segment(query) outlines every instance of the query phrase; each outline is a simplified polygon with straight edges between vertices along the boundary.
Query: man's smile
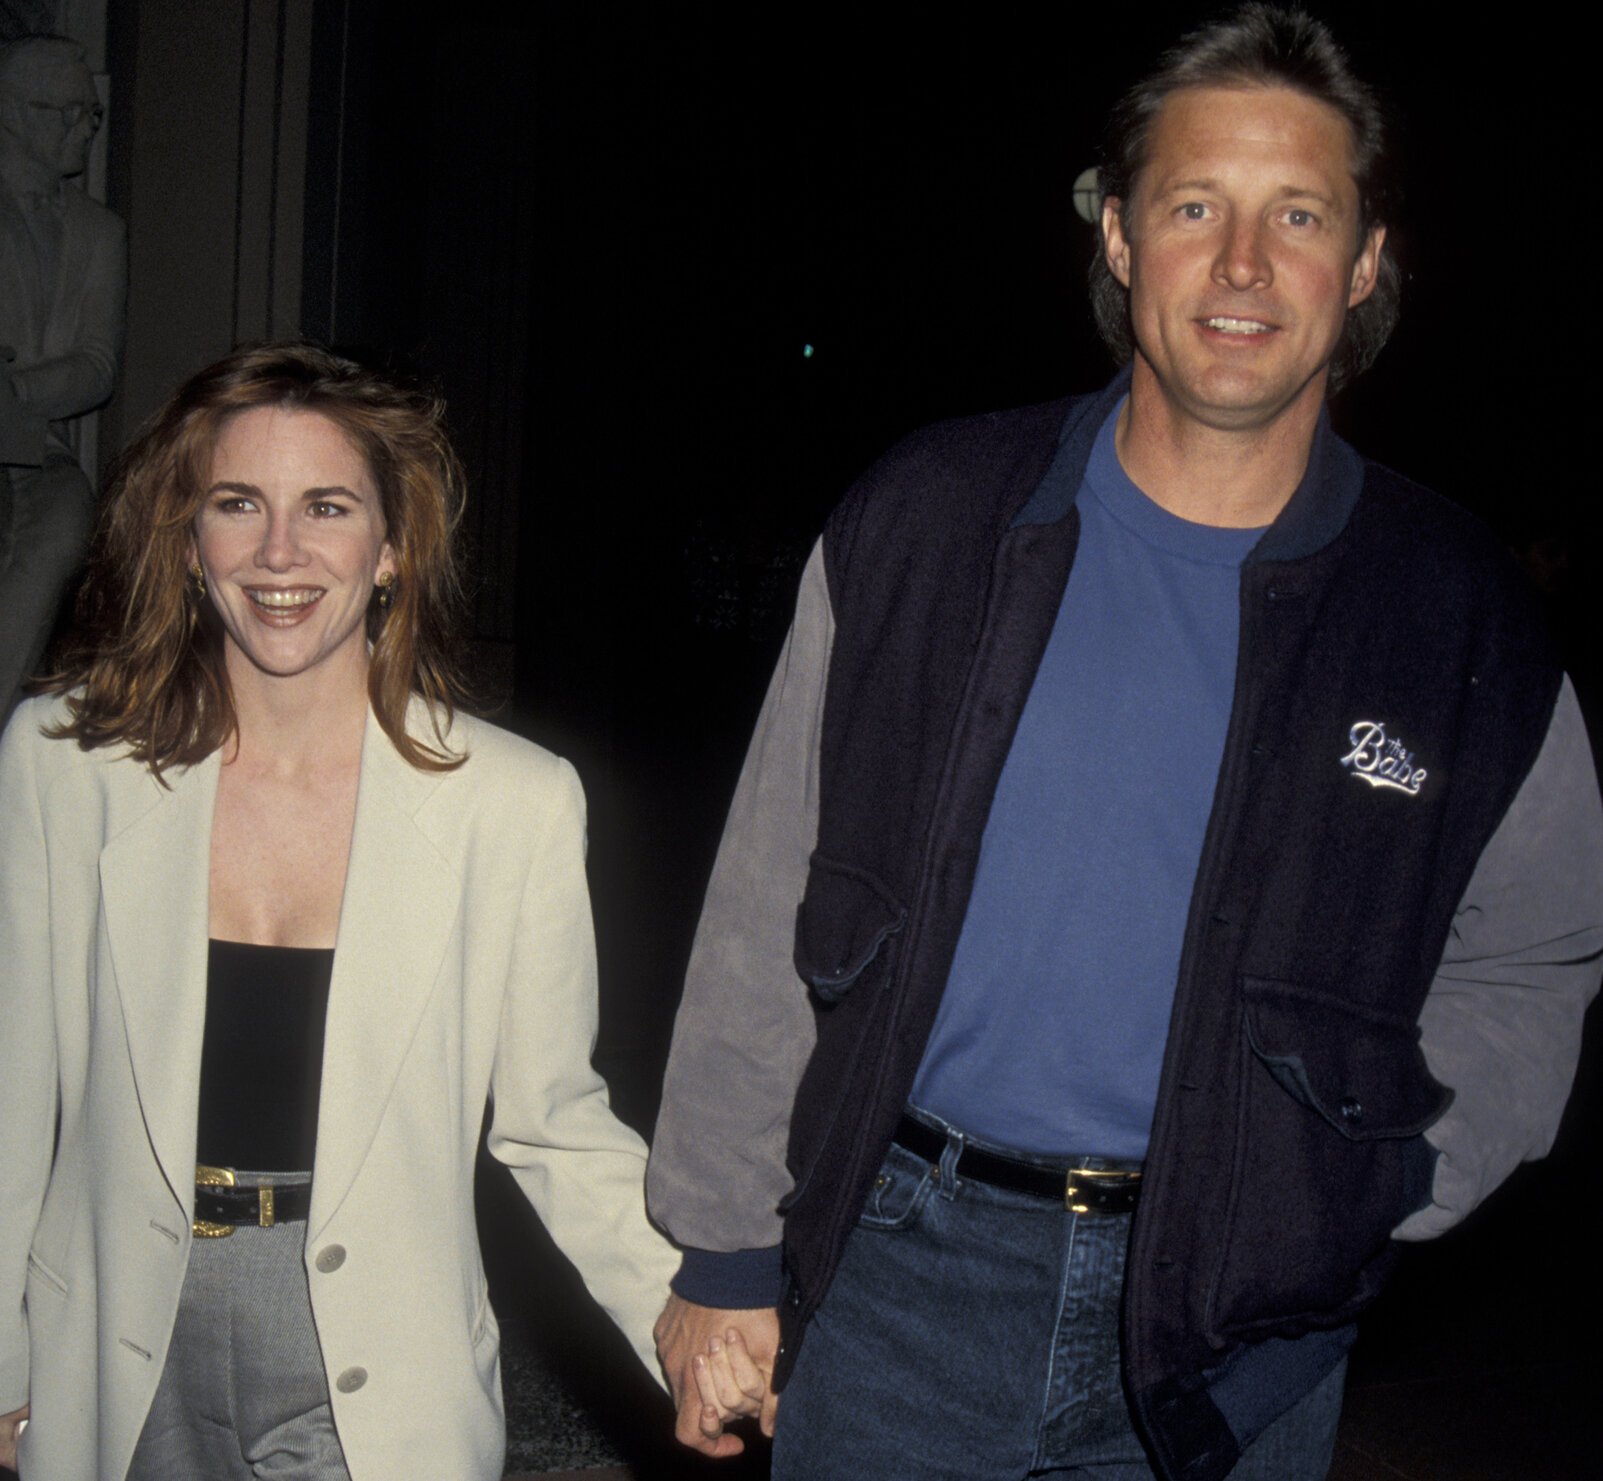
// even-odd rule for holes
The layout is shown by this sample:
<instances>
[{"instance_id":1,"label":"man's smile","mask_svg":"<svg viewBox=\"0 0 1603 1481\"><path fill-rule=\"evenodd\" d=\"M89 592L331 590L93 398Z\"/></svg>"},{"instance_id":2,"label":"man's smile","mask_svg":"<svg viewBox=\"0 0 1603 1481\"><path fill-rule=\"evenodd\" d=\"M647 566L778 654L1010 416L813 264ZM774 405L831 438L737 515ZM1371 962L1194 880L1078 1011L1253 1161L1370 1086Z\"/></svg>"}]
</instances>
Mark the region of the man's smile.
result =
<instances>
[{"instance_id":1,"label":"man's smile","mask_svg":"<svg viewBox=\"0 0 1603 1481\"><path fill-rule=\"evenodd\" d=\"M1205 318L1199 321L1205 328L1226 334L1239 335L1264 335L1274 332L1276 326L1262 321L1219 315Z\"/></svg>"}]
</instances>

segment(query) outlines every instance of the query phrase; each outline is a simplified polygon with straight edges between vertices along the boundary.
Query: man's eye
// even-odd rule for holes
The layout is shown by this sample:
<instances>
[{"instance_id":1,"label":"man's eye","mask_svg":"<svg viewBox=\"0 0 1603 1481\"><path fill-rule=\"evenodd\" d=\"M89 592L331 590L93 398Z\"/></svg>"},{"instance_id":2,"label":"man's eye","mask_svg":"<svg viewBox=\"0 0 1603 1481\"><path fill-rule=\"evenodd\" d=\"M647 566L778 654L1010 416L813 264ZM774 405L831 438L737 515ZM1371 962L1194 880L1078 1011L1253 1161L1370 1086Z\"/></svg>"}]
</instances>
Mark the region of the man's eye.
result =
<instances>
[{"instance_id":1,"label":"man's eye","mask_svg":"<svg viewBox=\"0 0 1603 1481\"><path fill-rule=\"evenodd\" d=\"M1185 220L1198 221L1205 219L1207 212L1206 206L1198 202L1192 202L1182 205L1179 212Z\"/></svg>"},{"instance_id":2,"label":"man's eye","mask_svg":"<svg viewBox=\"0 0 1603 1481\"><path fill-rule=\"evenodd\" d=\"M1313 225L1316 221L1315 217L1308 209L1294 208L1287 213L1287 221L1290 226L1299 228Z\"/></svg>"}]
</instances>

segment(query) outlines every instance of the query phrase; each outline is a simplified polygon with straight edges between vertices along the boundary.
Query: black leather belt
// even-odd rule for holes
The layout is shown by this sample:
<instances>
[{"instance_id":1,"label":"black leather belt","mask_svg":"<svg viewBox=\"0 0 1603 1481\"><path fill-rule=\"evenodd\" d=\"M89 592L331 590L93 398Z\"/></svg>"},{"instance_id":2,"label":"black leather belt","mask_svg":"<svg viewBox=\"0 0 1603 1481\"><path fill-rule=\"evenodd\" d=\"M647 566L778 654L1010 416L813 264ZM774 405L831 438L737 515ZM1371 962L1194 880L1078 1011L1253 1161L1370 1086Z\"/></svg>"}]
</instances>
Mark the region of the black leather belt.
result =
<instances>
[{"instance_id":1,"label":"black leather belt","mask_svg":"<svg viewBox=\"0 0 1603 1481\"><path fill-rule=\"evenodd\" d=\"M308 1182L278 1186L240 1187L235 1185L233 1170L202 1166L196 1169L196 1190L192 1228L196 1237L217 1238L230 1236L236 1227L244 1225L270 1227L283 1222L304 1221L308 1216L312 1185Z\"/></svg>"},{"instance_id":2,"label":"black leather belt","mask_svg":"<svg viewBox=\"0 0 1603 1481\"><path fill-rule=\"evenodd\" d=\"M965 1144L956 1163L956 1175L979 1183L1049 1199L1076 1213L1118 1214L1131 1212L1138 1202L1142 1174L1139 1168L1048 1167ZM934 1164L938 1164L947 1146L947 1135L905 1114L900 1119L893 1139L897 1145Z\"/></svg>"}]
</instances>

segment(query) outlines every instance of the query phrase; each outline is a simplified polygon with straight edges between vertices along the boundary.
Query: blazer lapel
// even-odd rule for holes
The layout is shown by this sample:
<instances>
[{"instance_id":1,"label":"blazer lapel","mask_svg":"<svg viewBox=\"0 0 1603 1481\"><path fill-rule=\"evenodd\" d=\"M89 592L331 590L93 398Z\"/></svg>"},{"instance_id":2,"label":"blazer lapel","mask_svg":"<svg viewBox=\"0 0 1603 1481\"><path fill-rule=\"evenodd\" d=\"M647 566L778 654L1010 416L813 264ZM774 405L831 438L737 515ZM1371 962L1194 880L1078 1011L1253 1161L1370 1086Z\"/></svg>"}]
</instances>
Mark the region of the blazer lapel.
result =
<instances>
[{"instance_id":1,"label":"blazer lapel","mask_svg":"<svg viewBox=\"0 0 1603 1481\"><path fill-rule=\"evenodd\" d=\"M369 715L364 741L356 813L340 919L326 1028L310 1232L313 1237L336 1212L367 1154L437 978L459 907L460 883L457 874L414 820L418 809L439 784L439 776L413 769L394 749L375 718Z\"/></svg>"},{"instance_id":2,"label":"blazer lapel","mask_svg":"<svg viewBox=\"0 0 1603 1481\"><path fill-rule=\"evenodd\" d=\"M106 932L126 1029L133 1074L147 1131L162 1171L187 1217L192 1215L198 1093L205 1006L210 841L220 759L217 754L169 778L169 792L139 767L136 785L151 789L154 806L102 849L99 866Z\"/></svg>"}]
</instances>

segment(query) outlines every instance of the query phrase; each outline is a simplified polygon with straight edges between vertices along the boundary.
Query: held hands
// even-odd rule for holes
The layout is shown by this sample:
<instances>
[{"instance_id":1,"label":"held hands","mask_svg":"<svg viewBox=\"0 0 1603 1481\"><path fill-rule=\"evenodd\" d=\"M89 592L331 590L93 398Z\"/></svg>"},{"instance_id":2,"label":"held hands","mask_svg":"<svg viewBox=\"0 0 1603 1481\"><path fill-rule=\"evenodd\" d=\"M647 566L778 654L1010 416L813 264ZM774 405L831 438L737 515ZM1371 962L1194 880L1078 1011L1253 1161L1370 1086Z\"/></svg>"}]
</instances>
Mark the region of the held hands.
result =
<instances>
[{"instance_id":1,"label":"held hands","mask_svg":"<svg viewBox=\"0 0 1603 1481\"><path fill-rule=\"evenodd\" d=\"M29 1415L29 1407L25 1405L19 1410L0 1416L0 1466L15 1470L17 1463L17 1442L21 1427Z\"/></svg>"},{"instance_id":2,"label":"held hands","mask_svg":"<svg viewBox=\"0 0 1603 1481\"><path fill-rule=\"evenodd\" d=\"M778 1400L769 1387L778 1341L778 1318L776 1309L727 1310L700 1306L672 1295L653 1330L660 1361L677 1405L676 1439L710 1457L731 1457L744 1451L744 1441L723 1428L734 1417L757 1415L763 1434L772 1436Z\"/></svg>"}]
</instances>

